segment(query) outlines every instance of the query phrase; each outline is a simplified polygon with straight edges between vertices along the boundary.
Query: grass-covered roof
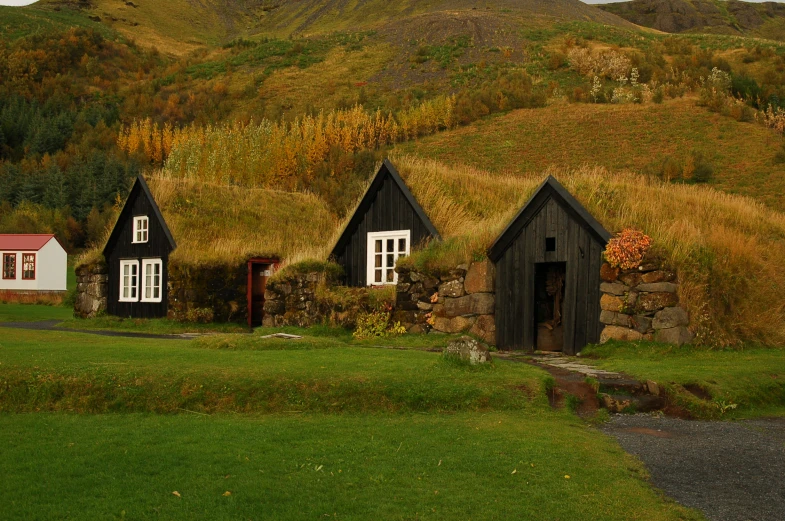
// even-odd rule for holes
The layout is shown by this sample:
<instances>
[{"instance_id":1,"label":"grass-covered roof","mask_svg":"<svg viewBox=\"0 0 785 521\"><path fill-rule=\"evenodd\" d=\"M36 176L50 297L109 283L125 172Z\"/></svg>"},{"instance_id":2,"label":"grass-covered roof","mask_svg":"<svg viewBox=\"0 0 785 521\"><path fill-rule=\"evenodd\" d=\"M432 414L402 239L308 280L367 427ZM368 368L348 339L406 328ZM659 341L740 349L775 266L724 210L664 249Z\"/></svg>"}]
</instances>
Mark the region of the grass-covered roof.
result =
<instances>
[{"instance_id":1,"label":"grass-covered roof","mask_svg":"<svg viewBox=\"0 0 785 521\"><path fill-rule=\"evenodd\" d=\"M320 198L310 194L294 193L263 189L251 189L183 180L173 180L155 176L147 178L147 183L178 246L170 257L171 261L195 265L217 263L240 263L251 257L272 257L294 262L301 259L326 257L326 250L336 228L336 221ZM83 255L81 263L86 263L97 258L103 248L102 244Z\"/></svg>"}]
</instances>

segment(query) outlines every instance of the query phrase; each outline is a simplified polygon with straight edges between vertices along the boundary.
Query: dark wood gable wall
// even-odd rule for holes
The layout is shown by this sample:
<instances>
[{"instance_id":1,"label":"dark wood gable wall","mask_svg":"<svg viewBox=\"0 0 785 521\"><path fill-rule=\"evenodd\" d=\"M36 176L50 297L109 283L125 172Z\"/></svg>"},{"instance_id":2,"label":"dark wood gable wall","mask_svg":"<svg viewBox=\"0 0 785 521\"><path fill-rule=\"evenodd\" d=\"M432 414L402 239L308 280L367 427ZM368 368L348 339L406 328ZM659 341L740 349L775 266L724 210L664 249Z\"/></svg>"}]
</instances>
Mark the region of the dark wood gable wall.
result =
<instances>
[{"instance_id":1,"label":"dark wood gable wall","mask_svg":"<svg viewBox=\"0 0 785 521\"><path fill-rule=\"evenodd\" d=\"M109 242L104 251L105 259L107 263L109 279L107 291L107 310L109 314L123 317L146 318L163 317L167 315L168 291L168 258L172 248L163 226L159 219L151 201L138 182L134 186L119 218ZM137 302L119 302L120 284L120 259L135 259L140 261L139 272L141 277L141 259L160 258L162 262L162 299L161 303ZM148 243L132 243L134 216L147 216L149 221Z\"/></svg>"},{"instance_id":2,"label":"dark wood gable wall","mask_svg":"<svg viewBox=\"0 0 785 521\"><path fill-rule=\"evenodd\" d=\"M367 284L366 277L367 233L372 232L411 230L411 247L416 247L432 236L428 229L390 174L386 172L383 182L370 201L365 199L357 211L362 213L362 218L352 230L347 230L352 236L334 252L336 260L345 270L345 283L350 286L363 286Z\"/></svg>"},{"instance_id":3,"label":"dark wood gable wall","mask_svg":"<svg viewBox=\"0 0 785 521\"><path fill-rule=\"evenodd\" d=\"M580 221L567 205L562 204L549 193L539 201L535 201L534 215L496 261L497 275L496 322L497 346L502 349L521 349L530 350L535 347L534 331L535 271L537 263L566 262L565 298L563 305L564 351L571 355L581 350L586 344L598 341L601 329L599 320L600 308L600 274L601 256L604 246ZM551 252L546 251L546 240L549 236L556 239L556 250Z\"/></svg>"}]
</instances>

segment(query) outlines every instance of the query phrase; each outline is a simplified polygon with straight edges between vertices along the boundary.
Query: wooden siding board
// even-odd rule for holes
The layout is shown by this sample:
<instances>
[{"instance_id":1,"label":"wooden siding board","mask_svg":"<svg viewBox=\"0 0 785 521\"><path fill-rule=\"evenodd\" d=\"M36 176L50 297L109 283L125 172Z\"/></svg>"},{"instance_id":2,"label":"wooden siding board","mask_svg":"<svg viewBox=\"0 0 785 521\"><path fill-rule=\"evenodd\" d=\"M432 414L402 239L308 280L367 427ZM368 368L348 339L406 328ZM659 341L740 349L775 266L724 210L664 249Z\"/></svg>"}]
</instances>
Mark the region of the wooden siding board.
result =
<instances>
[{"instance_id":1,"label":"wooden siding board","mask_svg":"<svg viewBox=\"0 0 785 521\"><path fill-rule=\"evenodd\" d=\"M156 212L150 199L137 182L132 190L112 234L112 241L108 243L104 251L108 267L107 312L112 315L139 318L154 318L167 316L168 308L168 258L173 246L165 228L165 224L156 217L161 213ZM162 301L158 303L135 302L131 303L119 301L120 268L119 264L121 259L134 259L140 262L139 270L141 278L141 260L159 257L162 261ZM149 220L148 243L133 243L133 217L146 215Z\"/></svg>"},{"instance_id":2,"label":"wooden siding board","mask_svg":"<svg viewBox=\"0 0 785 521\"><path fill-rule=\"evenodd\" d=\"M411 230L411 246L415 247L421 245L425 240L434 236L415 210L394 180L387 174L376 192L366 194L366 203L357 209L363 213L343 246L334 252L335 259L344 267L346 285L355 286L363 286L367 284L366 275L367 249L367 234L371 232L405 230Z\"/></svg>"}]
</instances>

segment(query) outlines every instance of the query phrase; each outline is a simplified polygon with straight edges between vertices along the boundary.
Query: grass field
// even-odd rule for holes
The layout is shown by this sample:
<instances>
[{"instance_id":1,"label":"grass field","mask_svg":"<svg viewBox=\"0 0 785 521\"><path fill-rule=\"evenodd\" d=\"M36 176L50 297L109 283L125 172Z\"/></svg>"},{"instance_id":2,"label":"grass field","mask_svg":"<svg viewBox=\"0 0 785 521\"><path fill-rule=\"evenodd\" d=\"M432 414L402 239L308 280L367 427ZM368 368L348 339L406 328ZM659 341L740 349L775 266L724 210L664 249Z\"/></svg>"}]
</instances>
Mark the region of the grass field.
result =
<instances>
[{"instance_id":1,"label":"grass field","mask_svg":"<svg viewBox=\"0 0 785 521\"><path fill-rule=\"evenodd\" d=\"M0 303L0 322L29 322L53 320L67 320L72 318L73 314L73 310L67 307L25 304Z\"/></svg>"},{"instance_id":2,"label":"grass field","mask_svg":"<svg viewBox=\"0 0 785 521\"><path fill-rule=\"evenodd\" d=\"M770 414L785 414L785 349L751 348L733 350L716 350L702 349L691 346L680 347L645 343L610 343L600 346L590 346L582 352L591 364L605 369L624 372L643 380L653 380L672 392L679 402L700 417L739 417L762 416ZM723 405L736 404L737 408L722 410ZM693 392L702 395L700 400Z\"/></svg>"},{"instance_id":3,"label":"grass field","mask_svg":"<svg viewBox=\"0 0 785 521\"><path fill-rule=\"evenodd\" d=\"M313 337L298 341L256 339L254 349L230 348L226 345L173 340L168 341L104 337L86 334L8 329L0 345L0 359L5 385L0 388L0 410L19 413L42 410L88 412L176 412L184 409L202 412L240 411L251 412L315 411L319 412L390 411L517 410L544 403L543 372L525 365L500 363L488 368L474 369L447 363L436 353L408 350L380 349L350 346L330 337Z\"/></svg>"},{"instance_id":4,"label":"grass field","mask_svg":"<svg viewBox=\"0 0 785 521\"><path fill-rule=\"evenodd\" d=\"M397 146L399 150L438 160L445 163L462 163L486 170L516 174L542 172L550 166L558 168L576 168L586 165L603 166L611 170L641 171L649 165L659 166L669 155L681 160L693 150L703 153L714 168L714 186L728 192L751 196L776 209L785 209L785 178L781 175L782 167L773 161L783 139L773 131L753 123L741 123L697 106L694 97L667 101L663 104L635 105L555 104L543 109L521 109L508 114L486 118L468 126Z\"/></svg>"},{"instance_id":5,"label":"grass field","mask_svg":"<svg viewBox=\"0 0 785 521\"><path fill-rule=\"evenodd\" d=\"M115 415L81 416L56 414L0 415L0 473L5 477L0 497L6 519L264 519L287 520L316 519L473 519L698 520L701 516L665 500L642 480L646 475L640 463L624 453L613 441L566 413L540 410L530 413L515 412L482 414L362 416L351 415L195 416Z\"/></svg>"}]
</instances>

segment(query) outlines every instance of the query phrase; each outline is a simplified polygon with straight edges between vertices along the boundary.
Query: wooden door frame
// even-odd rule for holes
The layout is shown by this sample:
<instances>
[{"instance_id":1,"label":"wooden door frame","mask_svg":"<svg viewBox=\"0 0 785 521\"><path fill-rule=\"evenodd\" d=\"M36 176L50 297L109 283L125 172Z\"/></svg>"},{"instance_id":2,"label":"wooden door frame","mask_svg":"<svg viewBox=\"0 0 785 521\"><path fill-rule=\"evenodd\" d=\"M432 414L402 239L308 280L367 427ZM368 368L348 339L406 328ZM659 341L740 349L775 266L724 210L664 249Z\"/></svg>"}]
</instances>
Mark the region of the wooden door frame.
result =
<instances>
[{"instance_id":1,"label":"wooden door frame","mask_svg":"<svg viewBox=\"0 0 785 521\"><path fill-rule=\"evenodd\" d=\"M272 265L273 270L277 270L280 260L275 258L263 258L256 257L248 259L247 263L247 321L249 329L253 327L253 266L260 264Z\"/></svg>"}]
</instances>

